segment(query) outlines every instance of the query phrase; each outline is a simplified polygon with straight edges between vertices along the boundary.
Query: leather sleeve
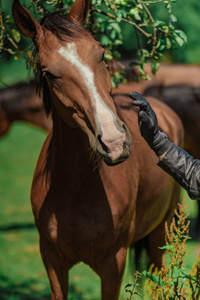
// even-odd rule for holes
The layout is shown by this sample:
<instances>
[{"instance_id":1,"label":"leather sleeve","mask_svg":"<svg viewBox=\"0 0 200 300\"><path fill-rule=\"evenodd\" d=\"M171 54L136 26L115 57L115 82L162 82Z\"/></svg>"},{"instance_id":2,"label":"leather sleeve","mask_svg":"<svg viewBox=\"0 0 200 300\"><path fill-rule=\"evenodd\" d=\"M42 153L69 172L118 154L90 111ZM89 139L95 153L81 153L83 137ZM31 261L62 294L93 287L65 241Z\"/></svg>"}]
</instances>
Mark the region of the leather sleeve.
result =
<instances>
[{"instance_id":1,"label":"leather sleeve","mask_svg":"<svg viewBox=\"0 0 200 300\"><path fill-rule=\"evenodd\" d=\"M162 159L158 162L158 166L160 167L175 179L188 193L191 199L200 199L200 160L196 159L195 159L182 149L171 143L171 145L169 149Z\"/></svg>"}]
</instances>

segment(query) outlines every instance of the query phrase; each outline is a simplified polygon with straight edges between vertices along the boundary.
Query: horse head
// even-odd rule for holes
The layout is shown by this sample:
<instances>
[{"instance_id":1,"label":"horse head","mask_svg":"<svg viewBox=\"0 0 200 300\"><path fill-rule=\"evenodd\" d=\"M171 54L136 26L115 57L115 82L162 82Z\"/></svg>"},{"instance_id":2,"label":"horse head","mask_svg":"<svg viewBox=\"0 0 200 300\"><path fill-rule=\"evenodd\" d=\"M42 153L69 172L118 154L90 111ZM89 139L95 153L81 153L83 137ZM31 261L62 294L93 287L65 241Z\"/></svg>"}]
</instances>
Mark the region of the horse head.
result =
<instances>
[{"instance_id":1,"label":"horse head","mask_svg":"<svg viewBox=\"0 0 200 300\"><path fill-rule=\"evenodd\" d=\"M27 9L20 4L18 0L14 0L13 7L13 15L15 22L22 34L31 39L35 45L37 52L37 63L47 88L44 92L48 93L48 98L46 102L47 114L51 109L54 116L54 109L65 122L69 126L73 128L79 127L87 134L91 146L94 151L99 154L108 165L113 165L123 161L129 157L129 149L131 138L128 130L125 124L121 121L117 115L114 103L111 94L112 87L110 77L104 59L104 50L98 42L86 31L82 25L87 15L89 5L89 1L85 0L76 0L67 16L60 12L48 15L40 25L33 17Z\"/></svg>"}]
</instances>

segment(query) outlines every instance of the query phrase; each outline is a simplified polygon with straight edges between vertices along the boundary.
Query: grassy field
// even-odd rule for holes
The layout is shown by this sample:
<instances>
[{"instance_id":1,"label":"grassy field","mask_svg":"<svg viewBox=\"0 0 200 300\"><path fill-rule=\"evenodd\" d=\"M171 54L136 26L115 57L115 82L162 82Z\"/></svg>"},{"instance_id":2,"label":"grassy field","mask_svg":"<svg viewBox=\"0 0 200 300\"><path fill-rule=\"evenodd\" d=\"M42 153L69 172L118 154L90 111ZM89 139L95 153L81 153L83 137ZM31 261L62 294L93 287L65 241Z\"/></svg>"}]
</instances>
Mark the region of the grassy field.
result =
<instances>
[{"instance_id":1,"label":"grassy field","mask_svg":"<svg viewBox=\"0 0 200 300\"><path fill-rule=\"evenodd\" d=\"M40 257L38 243L38 234L35 228L31 210L29 196L32 177L39 152L42 144L46 136L46 133L37 128L19 122L13 125L8 135L0 139L0 201L1 205L0 214L0 299L5 300L29 299L27 300L38 299L42 300L50 298L50 293L48 280ZM70 288L69 299L78 300L96 300L100 299L100 282L98 277L85 265L79 264L70 271ZM190 269L197 255L197 243L192 240L188 245L188 253L186 259L186 269ZM125 275L122 286L120 299L127 299L127 295L124 290L125 285L132 282L132 273L126 268ZM196 202L188 199L190 218L195 218Z\"/></svg>"}]
</instances>

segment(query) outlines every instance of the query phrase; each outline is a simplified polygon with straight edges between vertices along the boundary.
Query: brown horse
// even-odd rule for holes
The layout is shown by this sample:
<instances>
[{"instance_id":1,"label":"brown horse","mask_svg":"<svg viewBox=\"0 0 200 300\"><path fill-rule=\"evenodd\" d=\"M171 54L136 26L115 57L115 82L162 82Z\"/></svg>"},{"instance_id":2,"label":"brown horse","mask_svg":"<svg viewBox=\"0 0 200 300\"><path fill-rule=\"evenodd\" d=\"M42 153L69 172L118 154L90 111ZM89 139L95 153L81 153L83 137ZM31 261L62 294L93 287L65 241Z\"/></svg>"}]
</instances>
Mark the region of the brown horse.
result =
<instances>
[{"instance_id":1,"label":"brown horse","mask_svg":"<svg viewBox=\"0 0 200 300\"><path fill-rule=\"evenodd\" d=\"M168 175L156 166L157 157L142 138L139 131L137 111L132 107L130 98L118 95L114 97L115 105L111 93L111 81L103 58L104 50L82 26L88 11L89 1L76 0L67 16L59 11L47 16L40 25L19 2L15 0L13 6L13 17L20 31L27 37L32 39L38 52L37 61L41 78L46 111L52 111L53 127L43 146L36 168L32 184L31 199L35 220L40 236L40 250L50 281L52 299L66 299L68 291L68 272L71 267L81 261L89 265L101 278L103 300L117 300L129 245L148 235L151 258L159 267L161 263L161 251L157 247L164 244L164 222L171 220L177 201L178 187ZM149 100L158 115L159 126L167 133L172 141L180 145L182 133L182 126L178 117L170 108L153 99ZM133 141L130 148L131 136Z\"/></svg>"},{"instance_id":2,"label":"brown horse","mask_svg":"<svg viewBox=\"0 0 200 300\"><path fill-rule=\"evenodd\" d=\"M36 85L34 81L27 83L21 82L5 88L0 89L0 137L4 136L8 131L13 122L18 121L24 121L28 123L32 124L41 128L48 131L52 128L52 119L47 117L44 109L42 104L42 100L36 93Z\"/></svg>"}]
</instances>

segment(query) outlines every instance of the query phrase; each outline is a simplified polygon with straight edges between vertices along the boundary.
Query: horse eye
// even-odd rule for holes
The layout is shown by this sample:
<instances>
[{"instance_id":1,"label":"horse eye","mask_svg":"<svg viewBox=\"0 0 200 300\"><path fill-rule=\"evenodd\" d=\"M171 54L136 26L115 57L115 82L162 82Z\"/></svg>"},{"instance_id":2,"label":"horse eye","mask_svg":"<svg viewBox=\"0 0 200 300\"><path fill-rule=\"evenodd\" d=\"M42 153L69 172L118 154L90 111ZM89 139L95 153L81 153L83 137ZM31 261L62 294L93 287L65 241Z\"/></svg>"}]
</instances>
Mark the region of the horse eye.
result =
<instances>
[{"instance_id":1,"label":"horse eye","mask_svg":"<svg viewBox=\"0 0 200 300\"><path fill-rule=\"evenodd\" d=\"M55 76L49 72L47 70L44 74L44 76L50 80L51 81L55 80L56 76Z\"/></svg>"}]
</instances>

